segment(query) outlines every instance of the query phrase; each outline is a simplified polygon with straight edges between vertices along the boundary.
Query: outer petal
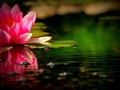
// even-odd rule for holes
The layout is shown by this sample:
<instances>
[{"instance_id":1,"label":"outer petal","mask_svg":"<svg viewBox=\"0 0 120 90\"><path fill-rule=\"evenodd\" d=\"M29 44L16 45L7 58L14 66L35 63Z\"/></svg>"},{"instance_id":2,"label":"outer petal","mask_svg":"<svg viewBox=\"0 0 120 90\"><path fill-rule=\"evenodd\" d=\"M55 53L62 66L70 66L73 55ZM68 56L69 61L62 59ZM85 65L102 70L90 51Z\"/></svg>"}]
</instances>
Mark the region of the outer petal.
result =
<instances>
[{"instance_id":1,"label":"outer petal","mask_svg":"<svg viewBox=\"0 0 120 90\"><path fill-rule=\"evenodd\" d=\"M36 12L33 11L29 12L25 17L24 15L23 22L26 21L26 20L34 23L36 19Z\"/></svg>"},{"instance_id":2,"label":"outer petal","mask_svg":"<svg viewBox=\"0 0 120 90\"><path fill-rule=\"evenodd\" d=\"M23 19L22 23L24 28L28 28L27 29L29 32L36 19L36 13L32 11L33 12L29 12Z\"/></svg>"},{"instance_id":3,"label":"outer petal","mask_svg":"<svg viewBox=\"0 0 120 90\"><path fill-rule=\"evenodd\" d=\"M30 39L32 35L31 33L26 33L21 35L16 39L15 44L26 44Z\"/></svg>"},{"instance_id":4,"label":"outer petal","mask_svg":"<svg viewBox=\"0 0 120 90\"><path fill-rule=\"evenodd\" d=\"M5 16L5 14L2 8L0 8L0 23L3 23Z\"/></svg>"},{"instance_id":5,"label":"outer petal","mask_svg":"<svg viewBox=\"0 0 120 90\"><path fill-rule=\"evenodd\" d=\"M32 37L28 43L30 44L33 43L43 43L50 40L52 37L50 36L45 36L45 37L33 38Z\"/></svg>"},{"instance_id":6,"label":"outer petal","mask_svg":"<svg viewBox=\"0 0 120 90\"><path fill-rule=\"evenodd\" d=\"M2 8L4 12L7 12L11 10L8 4L7 3L3 3Z\"/></svg>"},{"instance_id":7,"label":"outer petal","mask_svg":"<svg viewBox=\"0 0 120 90\"><path fill-rule=\"evenodd\" d=\"M11 13L14 19L20 12L20 10L18 5L17 4L15 5L14 6L11 11Z\"/></svg>"},{"instance_id":8,"label":"outer petal","mask_svg":"<svg viewBox=\"0 0 120 90\"><path fill-rule=\"evenodd\" d=\"M8 33L2 30L0 30L0 45L4 45L9 43L11 37L10 36Z\"/></svg>"}]
</instances>

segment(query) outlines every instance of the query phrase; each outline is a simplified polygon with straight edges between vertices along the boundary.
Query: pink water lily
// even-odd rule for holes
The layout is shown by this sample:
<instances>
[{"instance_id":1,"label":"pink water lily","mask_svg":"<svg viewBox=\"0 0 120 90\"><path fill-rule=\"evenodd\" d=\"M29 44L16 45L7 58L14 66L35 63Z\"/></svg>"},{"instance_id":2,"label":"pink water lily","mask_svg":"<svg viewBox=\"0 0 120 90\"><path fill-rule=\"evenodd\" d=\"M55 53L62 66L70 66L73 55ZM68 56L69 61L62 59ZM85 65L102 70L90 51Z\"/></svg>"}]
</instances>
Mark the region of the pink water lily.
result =
<instances>
[{"instance_id":1,"label":"pink water lily","mask_svg":"<svg viewBox=\"0 0 120 90\"><path fill-rule=\"evenodd\" d=\"M36 18L36 13L33 11L29 12L28 14L23 17L23 13L20 10L19 6L17 4L13 6L12 10L9 5L5 3L3 3L2 7L0 9L0 46L2 46L14 44L24 44L35 43L33 42L38 43L42 43L47 41L51 39L50 35L49 37L48 35L44 40L40 41L42 40L40 38L36 39L38 38L34 39L31 39L32 35L32 33L30 33L30 31L35 22Z\"/></svg>"}]
</instances>

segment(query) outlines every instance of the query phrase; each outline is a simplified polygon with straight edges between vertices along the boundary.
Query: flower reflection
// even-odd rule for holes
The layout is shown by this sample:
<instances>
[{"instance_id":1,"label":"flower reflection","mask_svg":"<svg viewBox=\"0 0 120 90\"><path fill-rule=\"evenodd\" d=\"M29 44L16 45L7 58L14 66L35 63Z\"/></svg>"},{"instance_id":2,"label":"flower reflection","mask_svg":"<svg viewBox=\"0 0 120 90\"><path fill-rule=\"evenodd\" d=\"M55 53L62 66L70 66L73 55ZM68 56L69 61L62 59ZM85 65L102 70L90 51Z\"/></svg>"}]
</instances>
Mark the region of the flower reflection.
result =
<instances>
[{"instance_id":1,"label":"flower reflection","mask_svg":"<svg viewBox=\"0 0 120 90\"><path fill-rule=\"evenodd\" d=\"M0 78L5 78L9 79L6 81L2 81L8 83L12 81L16 81L14 80L19 81L22 77L22 81L24 77L25 79L25 72L33 72L37 71L38 67L37 60L35 56L29 48L24 46L16 46L12 47L9 47L9 50L8 48L6 49L0 49L5 51L2 52L1 50L0 55ZM12 74L12 78L10 77Z\"/></svg>"}]
</instances>

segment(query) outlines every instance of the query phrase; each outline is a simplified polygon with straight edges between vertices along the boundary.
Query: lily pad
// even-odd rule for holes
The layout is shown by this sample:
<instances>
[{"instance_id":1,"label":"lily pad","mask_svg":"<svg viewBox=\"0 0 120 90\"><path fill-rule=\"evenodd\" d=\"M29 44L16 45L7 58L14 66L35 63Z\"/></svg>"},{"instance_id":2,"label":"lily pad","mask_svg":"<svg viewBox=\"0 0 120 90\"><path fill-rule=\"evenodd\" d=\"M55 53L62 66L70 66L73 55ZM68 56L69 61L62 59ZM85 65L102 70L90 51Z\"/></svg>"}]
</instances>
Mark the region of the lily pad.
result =
<instances>
[{"instance_id":1,"label":"lily pad","mask_svg":"<svg viewBox=\"0 0 120 90\"><path fill-rule=\"evenodd\" d=\"M72 40L57 40L59 41L55 41L51 43L51 47L54 48L55 48L68 47L76 45L76 42Z\"/></svg>"}]
</instances>

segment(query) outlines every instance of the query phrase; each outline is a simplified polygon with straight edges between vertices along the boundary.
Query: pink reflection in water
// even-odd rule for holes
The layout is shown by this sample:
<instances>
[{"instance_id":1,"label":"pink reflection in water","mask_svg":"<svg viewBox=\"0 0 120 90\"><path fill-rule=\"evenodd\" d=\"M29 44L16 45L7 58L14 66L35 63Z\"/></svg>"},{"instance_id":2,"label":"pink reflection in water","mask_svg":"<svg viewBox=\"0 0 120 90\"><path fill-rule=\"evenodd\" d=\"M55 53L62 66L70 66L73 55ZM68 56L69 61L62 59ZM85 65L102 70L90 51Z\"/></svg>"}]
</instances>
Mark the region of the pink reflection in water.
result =
<instances>
[{"instance_id":1,"label":"pink reflection in water","mask_svg":"<svg viewBox=\"0 0 120 90\"><path fill-rule=\"evenodd\" d=\"M31 50L27 47L23 46L17 46L13 47L9 49L8 48L6 49L0 49L5 51L2 52L1 50L0 55L0 76L1 80L0 81L1 81L3 85L10 84L10 83L15 81L17 82L21 81L25 81L26 79L25 72L36 72L38 68L37 60L35 56Z\"/></svg>"}]
</instances>

